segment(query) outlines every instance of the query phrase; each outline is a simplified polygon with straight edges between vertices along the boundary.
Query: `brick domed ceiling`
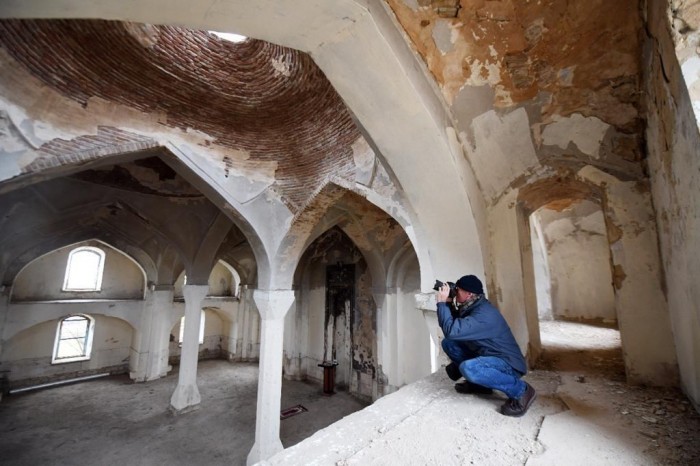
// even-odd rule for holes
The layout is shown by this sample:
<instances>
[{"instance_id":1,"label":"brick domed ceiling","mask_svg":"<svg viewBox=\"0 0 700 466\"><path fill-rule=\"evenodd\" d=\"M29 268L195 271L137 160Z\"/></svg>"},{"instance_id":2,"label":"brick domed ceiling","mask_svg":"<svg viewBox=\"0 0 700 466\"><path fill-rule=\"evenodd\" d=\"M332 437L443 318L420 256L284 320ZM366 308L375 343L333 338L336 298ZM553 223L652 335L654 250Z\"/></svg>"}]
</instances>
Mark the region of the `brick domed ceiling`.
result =
<instances>
[{"instance_id":1,"label":"brick domed ceiling","mask_svg":"<svg viewBox=\"0 0 700 466\"><path fill-rule=\"evenodd\" d=\"M150 113L165 114L165 125L184 129L191 128L214 137L214 143L248 152L252 161L277 162L276 184L286 201L293 206L302 205L306 196L317 187L329 173L349 176L353 167L351 145L360 135L341 99L321 71L305 53L252 38L240 43L227 42L211 33L184 28L97 20L2 20L0 24L0 45L42 82L69 98L87 106L89 99L95 97Z\"/></svg>"}]
</instances>

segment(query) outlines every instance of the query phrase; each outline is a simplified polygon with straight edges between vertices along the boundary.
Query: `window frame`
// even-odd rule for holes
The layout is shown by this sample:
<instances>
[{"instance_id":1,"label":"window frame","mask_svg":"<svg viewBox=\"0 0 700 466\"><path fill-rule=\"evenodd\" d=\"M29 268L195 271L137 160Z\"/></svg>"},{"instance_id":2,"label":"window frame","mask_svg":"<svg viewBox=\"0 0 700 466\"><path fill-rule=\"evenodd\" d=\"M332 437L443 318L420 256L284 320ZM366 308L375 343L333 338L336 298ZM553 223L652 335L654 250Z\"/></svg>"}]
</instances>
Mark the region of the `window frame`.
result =
<instances>
[{"instance_id":1,"label":"window frame","mask_svg":"<svg viewBox=\"0 0 700 466\"><path fill-rule=\"evenodd\" d=\"M91 316L84 314L72 314L62 318L58 321L55 338L51 364L60 364L73 362L90 360L93 340L94 335L95 321ZM61 338L62 331L64 322L74 317L80 317L85 319L87 323L86 333L83 340L84 344L83 349L83 354L79 356L69 357L58 357L61 342L75 338Z\"/></svg>"},{"instance_id":2,"label":"window frame","mask_svg":"<svg viewBox=\"0 0 700 466\"><path fill-rule=\"evenodd\" d=\"M66 266L62 291L65 292L100 292L102 283L105 261L105 252L99 248L91 246L82 246L72 250L69 254ZM70 288L68 287L71 275L73 260L76 255L85 252L90 252L98 255L99 261L96 272L94 288Z\"/></svg>"}]
</instances>

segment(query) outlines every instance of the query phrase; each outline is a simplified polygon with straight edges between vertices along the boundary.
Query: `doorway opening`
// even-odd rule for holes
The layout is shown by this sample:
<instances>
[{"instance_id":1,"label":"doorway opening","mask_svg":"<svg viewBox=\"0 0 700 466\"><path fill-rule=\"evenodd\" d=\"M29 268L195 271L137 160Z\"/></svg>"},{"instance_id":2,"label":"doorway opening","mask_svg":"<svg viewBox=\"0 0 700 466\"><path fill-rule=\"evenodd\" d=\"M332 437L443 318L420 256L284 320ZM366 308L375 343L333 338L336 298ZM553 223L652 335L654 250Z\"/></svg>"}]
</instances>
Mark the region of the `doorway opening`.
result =
<instances>
[{"instance_id":1,"label":"doorway opening","mask_svg":"<svg viewBox=\"0 0 700 466\"><path fill-rule=\"evenodd\" d=\"M598 204L589 200L558 200L542 206L530 215L529 220L541 347L540 363L553 369L579 371L585 368L599 368L624 376L620 334L618 330L610 255L610 246L603 212Z\"/></svg>"}]
</instances>

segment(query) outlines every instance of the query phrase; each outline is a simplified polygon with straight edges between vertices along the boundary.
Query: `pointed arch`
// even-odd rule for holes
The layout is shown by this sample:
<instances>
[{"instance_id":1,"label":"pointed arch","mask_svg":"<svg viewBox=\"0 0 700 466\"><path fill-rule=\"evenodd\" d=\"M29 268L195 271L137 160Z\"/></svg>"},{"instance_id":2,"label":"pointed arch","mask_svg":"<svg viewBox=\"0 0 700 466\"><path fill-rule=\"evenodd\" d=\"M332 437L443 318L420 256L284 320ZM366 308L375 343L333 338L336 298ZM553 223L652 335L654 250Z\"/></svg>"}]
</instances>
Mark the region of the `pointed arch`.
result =
<instances>
[{"instance_id":1,"label":"pointed arch","mask_svg":"<svg viewBox=\"0 0 700 466\"><path fill-rule=\"evenodd\" d=\"M528 338L527 355L531 364L538 359L542 351L540 336L535 275L535 265L532 253L533 247L531 242L530 221L530 216L543 206L558 203L568 203L588 199L603 205L604 193L596 186L572 176L564 177L558 176L539 180L528 184L518 191L516 213L516 219L518 238L520 245L520 263L522 274L522 283L524 296L525 318Z\"/></svg>"}]
</instances>

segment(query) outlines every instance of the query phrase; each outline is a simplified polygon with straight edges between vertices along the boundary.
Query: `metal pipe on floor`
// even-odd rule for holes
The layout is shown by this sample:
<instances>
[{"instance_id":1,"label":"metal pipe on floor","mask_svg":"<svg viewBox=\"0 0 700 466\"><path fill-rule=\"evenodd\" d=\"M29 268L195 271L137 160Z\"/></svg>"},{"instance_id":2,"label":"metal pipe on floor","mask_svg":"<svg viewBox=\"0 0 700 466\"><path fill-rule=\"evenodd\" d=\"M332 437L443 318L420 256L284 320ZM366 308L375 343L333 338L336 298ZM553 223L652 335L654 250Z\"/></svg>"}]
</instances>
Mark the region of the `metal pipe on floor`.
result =
<instances>
[{"instance_id":1,"label":"metal pipe on floor","mask_svg":"<svg viewBox=\"0 0 700 466\"><path fill-rule=\"evenodd\" d=\"M97 374L80 377L52 382L33 386L25 387L9 390L8 394L13 394L45 388L68 384L78 382L104 377L110 375L110 373L100 373L102 374Z\"/></svg>"}]
</instances>

